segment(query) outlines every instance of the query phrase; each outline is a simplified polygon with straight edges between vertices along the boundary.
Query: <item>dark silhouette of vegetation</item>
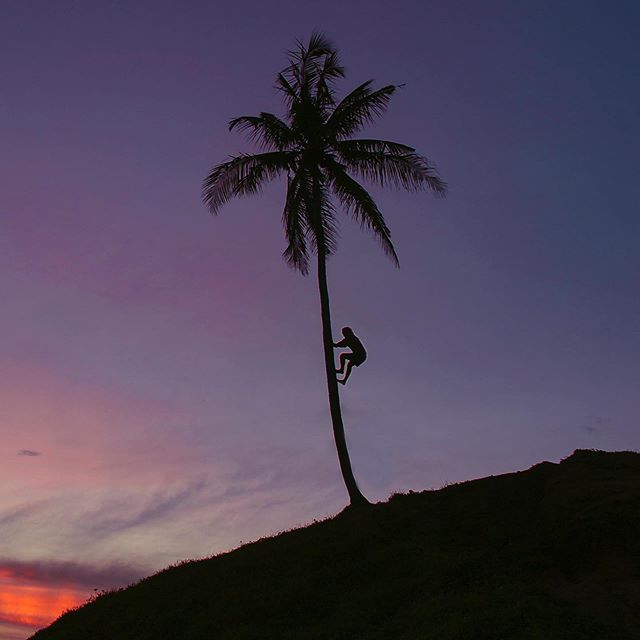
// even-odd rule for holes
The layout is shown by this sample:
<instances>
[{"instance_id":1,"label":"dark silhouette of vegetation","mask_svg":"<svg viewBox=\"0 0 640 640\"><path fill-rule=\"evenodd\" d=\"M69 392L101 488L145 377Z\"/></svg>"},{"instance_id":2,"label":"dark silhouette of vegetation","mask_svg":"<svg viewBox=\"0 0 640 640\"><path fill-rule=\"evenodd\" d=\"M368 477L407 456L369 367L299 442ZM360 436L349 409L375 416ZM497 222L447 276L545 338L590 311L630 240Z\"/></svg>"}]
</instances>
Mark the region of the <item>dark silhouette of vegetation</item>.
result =
<instances>
[{"instance_id":1,"label":"dark silhouette of vegetation","mask_svg":"<svg viewBox=\"0 0 640 640\"><path fill-rule=\"evenodd\" d=\"M67 614L34 636L34 640L157 640L162 639L273 640L415 640L419 638L445 640L632 640L640 638L640 459L639 453L578 451L559 464L543 463L524 471L452 485L440 490L393 496L390 501L362 510L345 510L335 518L246 545L230 553L173 567L124 590L99 596L94 602Z\"/></svg>"},{"instance_id":2,"label":"dark silhouette of vegetation","mask_svg":"<svg viewBox=\"0 0 640 640\"><path fill-rule=\"evenodd\" d=\"M326 265L326 258L335 251L337 244L336 205L340 206L375 234L383 249L397 266L398 261L384 217L370 195L355 178L361 178L382 186L393 186L409 190L428 189L443 196L447 188L429 161L404 144L382 140L353 138L363 127L383 114L398 86L390 85L374 90L371 80L361 84L340 101L335 98L334 81L345 76L336 51L324 35L314 33L306 45L300 43L289 55L289 65L277 76L276 85L286 104L286 117L282 119L271 113L234 118L229 128L244 131L264 149L262 153L238 155L214 167L203 183L203 200L214 215L231 197L256 194L264 184L280 176L287 176L287 189L283 217L287 246L283 255L289 265L306 275L309 270L309 253L313 249L317 256L317 272L320 297L325 365L331 418L339 462L351 505L369 504L356 484L346 444L335 370Z\"/></svg>"}]
</instances>

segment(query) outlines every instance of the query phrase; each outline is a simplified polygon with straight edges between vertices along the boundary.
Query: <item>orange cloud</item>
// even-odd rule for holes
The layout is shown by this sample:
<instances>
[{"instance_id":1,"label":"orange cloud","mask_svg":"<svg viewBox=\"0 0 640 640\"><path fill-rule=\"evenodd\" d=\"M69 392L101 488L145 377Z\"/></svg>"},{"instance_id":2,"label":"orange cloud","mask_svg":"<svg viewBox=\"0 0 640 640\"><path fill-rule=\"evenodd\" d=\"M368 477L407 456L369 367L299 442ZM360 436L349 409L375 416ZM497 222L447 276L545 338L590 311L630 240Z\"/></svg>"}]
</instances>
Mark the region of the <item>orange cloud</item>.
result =
<instances>
[{"instance_id":1,"label":"orange cloud","mask_svg":"<svg viewBox=\"0 0 640 640\"><path fill-rule=\"evenodd\" d=\"M100 567L71 563L39 561L25 562L0 559L0 638L16 638L19 629L34 631L48 625L67 610L76 607L86 601L93 591L92 587L109 587L115 584L126 584L131 582L133 578L130 568L115 565ZM8 636L8 624L13 630Z\"/></svg>"},{"instance_id":2,"label":"orange cloud","mask_svg":"<svg viewBox=\"0 0 640 640\"><path fill-rule=\"evenodd\" d=\"M46 626L67 610L77 606L87 599L87 593L68 587L54 587L14 583L3 580L0 584L0 621L26 627L35 628Z\"/></svg>"}]
</instances>

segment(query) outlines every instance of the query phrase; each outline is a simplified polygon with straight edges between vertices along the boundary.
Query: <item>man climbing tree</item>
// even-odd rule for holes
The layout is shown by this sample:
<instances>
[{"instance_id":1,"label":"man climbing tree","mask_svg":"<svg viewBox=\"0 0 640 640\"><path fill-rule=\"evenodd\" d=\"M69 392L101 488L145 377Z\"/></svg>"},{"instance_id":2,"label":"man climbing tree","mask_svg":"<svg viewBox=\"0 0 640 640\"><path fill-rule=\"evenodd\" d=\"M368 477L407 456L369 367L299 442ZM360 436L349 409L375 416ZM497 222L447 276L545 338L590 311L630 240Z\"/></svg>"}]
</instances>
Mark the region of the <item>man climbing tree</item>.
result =
<instances>
[{"instance_id":1,"label":"man climbing tree","mask_svg":"<svg viewBox=\"0 0 640 640\"><path fill-rule=\"evenodd\" d=\"M367 355L366 351L362 343L349 326L342 328L343 340L333 344L334 348L348 348L352 351L342 353L339 358L340 368L336 370L336 374L340 375L344 373L343 379L337 379L338 382L345 385L353 367L357 367L363 363L366 359Z\"/></svg>"}]
</instances>

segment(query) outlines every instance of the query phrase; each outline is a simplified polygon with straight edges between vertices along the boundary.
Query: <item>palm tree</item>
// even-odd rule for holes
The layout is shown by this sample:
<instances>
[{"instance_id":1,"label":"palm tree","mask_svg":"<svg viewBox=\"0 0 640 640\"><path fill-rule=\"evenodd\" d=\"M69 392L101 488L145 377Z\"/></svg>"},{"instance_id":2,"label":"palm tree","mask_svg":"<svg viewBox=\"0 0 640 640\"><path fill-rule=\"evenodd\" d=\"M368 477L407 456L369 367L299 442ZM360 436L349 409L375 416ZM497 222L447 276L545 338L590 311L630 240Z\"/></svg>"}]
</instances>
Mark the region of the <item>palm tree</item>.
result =
<instances>
[{"instance_id":1,"label":"palm tree","mask_svg":"<svg viewBox=\"0 0 640 640\"><path fill-rule=\"evenodd\" d=\"M385 220L373 199L353 175L382 186L390 185L408 190L428 189L439 195L446 194L446 184L441 180L432 164L409 146L384 140L352 138L364 126L382 115L398 86L390 85L374 90L371 81L364 82L339 101L335 100L334 81L345 76L336 51L323 34L314 33L306 45L298 41L296 50L289 52L289 65L277 76L276 87L283 95L286 108L285 119L264 111L257 116L241 116L230 121L229 130L239 129L260 145L262 153L236 155L214 167L203 183L203 201L214 216L231 197L258 193L263 185L279 176L287 175L287 189L282 220L288 245L282 256L290 266L305 275L309 273L309 255L311 250L316 253L322 323L324 354L330 410L339 463L352 506L369 504L357 485L352 470L346 443L335 369L326 266L326 258L335 252L337 241L336 205L339 205L375 235L384 251L398 267L398 260Z\"/></svg>"}]
</instances>

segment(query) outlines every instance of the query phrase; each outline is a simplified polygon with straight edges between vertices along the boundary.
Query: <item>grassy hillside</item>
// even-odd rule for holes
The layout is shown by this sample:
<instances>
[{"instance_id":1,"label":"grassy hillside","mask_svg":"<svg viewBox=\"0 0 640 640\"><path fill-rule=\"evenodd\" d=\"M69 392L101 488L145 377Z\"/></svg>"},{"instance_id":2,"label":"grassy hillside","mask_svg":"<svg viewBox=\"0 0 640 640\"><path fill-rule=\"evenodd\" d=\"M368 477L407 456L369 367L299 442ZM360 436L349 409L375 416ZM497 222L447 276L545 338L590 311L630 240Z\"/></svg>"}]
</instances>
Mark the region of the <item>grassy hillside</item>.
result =
<instances>
[{"instance_id":1,"label":"grassy hillside","mask_svg":"<svg viewBox=\"0 0 640 640\"><path fill-rule=\"evenodd\" d=\"M127 589L103 595L91 603L66 614L32 638L39 640L157 640L304 639L564 640L583 639L616 640L640 639L640 453L578 451L558 465L544 462L526 471L476 480L433 491L393 496L390 501L247 545L223 555L170 568Z\"/></svg>"}]
</instances>

